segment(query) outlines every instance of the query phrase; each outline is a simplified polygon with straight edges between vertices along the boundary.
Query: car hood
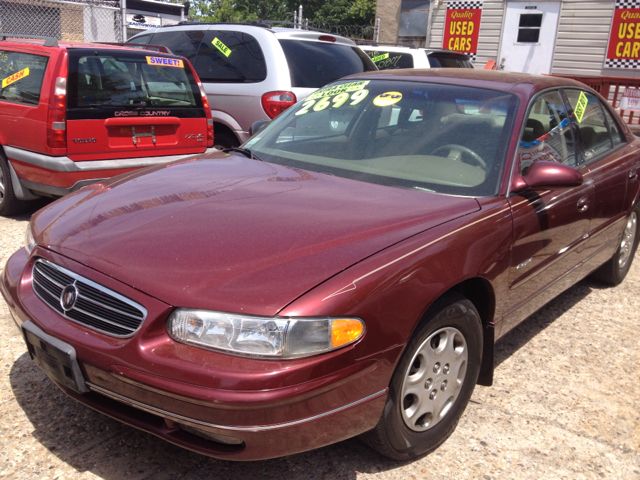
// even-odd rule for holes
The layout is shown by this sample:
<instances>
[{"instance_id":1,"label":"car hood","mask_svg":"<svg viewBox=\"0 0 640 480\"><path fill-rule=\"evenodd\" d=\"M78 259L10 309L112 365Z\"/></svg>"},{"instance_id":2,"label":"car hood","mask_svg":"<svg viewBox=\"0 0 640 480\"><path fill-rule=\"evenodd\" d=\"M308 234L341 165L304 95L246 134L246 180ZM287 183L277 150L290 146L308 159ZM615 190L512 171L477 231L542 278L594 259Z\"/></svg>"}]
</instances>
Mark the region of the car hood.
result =
<instances>
[{"instance_id":1,"label":"car hood","mask_svg":"<svg viewBox=\"0 0 640 480\"><path fill-rule=\"evenodd\" d=\"M55 202L34 216L32 226L37 243L99 271L174 306L209 309L271 316L310 289L359 261L405 238L479 209L476 199L433 194L366 183L219 153L120 176L106 183L88 187Z\"/></svg>"}]
</instances>

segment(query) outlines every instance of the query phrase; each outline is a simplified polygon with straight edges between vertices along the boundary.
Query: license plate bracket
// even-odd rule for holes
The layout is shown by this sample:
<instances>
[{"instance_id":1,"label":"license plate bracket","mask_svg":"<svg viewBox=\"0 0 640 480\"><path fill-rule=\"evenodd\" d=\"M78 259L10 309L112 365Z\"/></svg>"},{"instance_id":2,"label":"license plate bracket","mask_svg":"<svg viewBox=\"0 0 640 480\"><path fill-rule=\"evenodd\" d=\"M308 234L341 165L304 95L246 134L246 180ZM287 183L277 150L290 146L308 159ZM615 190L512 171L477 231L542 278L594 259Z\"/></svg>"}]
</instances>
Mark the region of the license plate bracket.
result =
<instances>
[{"instance_id":1,"label":"license plate bracket","mask_svg":"<svg viewBox=\"0 0 640 480\"><path fill-rule=\"evenodd\" d=\"M22 324L22 331L30 356L37 366L47 374L54 381L78 393L85 393L89 391L87 387L77 359L74 347L60 340L45 333L31 321L27 321Z\"/></svg>"}]
</instances>

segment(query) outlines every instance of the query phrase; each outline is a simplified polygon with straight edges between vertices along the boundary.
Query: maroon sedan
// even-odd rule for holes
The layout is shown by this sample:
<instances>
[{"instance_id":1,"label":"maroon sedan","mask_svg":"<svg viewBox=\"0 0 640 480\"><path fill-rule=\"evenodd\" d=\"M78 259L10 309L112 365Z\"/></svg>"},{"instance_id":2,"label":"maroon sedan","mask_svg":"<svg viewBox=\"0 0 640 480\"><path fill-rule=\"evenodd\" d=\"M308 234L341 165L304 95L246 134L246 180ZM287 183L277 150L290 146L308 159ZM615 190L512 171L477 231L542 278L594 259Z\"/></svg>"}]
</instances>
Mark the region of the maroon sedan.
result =
<instances>
[{"instance_id":1,"label":"maroon sedan","mask_svg":"<svg viewBox=\"0 0 640 480\"><path fill-rule=\"evenodd\" d=\"M614 286L624 280L638 244L640 143L600 96L580 83L562 79L499 72L449 69L378 72L349 77L323 88L275 119L241 148L136 172L78 190L35 214L26 235L26 246L9 258L0 286L32 358L65 393L94 409L181 446L214 457L235 460L264 459L312 449L358 435L379 452L394 459L410 459L434 450L453 432L476 384L492 384L494 342L555 296L591 273Z\"/></svg>"}]
</instances>

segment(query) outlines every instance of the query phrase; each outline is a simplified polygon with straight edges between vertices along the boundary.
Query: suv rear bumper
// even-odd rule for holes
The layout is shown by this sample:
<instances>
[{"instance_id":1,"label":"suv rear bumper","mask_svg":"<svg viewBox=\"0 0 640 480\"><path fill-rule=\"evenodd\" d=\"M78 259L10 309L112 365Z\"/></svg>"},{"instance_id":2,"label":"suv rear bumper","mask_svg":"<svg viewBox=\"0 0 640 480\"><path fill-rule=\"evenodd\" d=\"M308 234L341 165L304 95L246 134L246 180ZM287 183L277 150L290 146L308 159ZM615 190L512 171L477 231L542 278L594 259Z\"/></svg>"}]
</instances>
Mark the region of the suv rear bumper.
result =
<instances>
[{"instance_id":1,"label":"suv rear bumper","mask_svg":"<svg viewBox=\"0 0 640 480\"><path fill-rule=\"evenodd\" d=\"M209 153L216 149L210 148L201 153L163 156L144 157L76 162L66 156L54 157L12 147L5 146L4 150L10 165L15 194L18 199L25 200L33 198L29 191L56 196L63 196L91 183L123 173L137 169L164 163L178 161L198 155Z\"/></svg>"}]
</instances>

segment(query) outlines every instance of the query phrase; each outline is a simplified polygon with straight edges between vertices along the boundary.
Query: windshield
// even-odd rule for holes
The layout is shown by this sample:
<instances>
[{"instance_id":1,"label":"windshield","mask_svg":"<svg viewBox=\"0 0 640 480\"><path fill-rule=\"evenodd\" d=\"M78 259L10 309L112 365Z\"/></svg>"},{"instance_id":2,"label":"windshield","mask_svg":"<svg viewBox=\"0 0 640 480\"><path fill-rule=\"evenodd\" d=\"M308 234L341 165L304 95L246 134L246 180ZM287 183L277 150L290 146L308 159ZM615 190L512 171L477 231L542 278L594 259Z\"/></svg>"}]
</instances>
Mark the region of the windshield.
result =
<instances>
[{"instance_id":1,"label":"windshield","mask_svg":"<svg viewBox=\"0 0 640 480\"><path fill-rule=\"evenodd\" d=\"M154 52L130 52L99 50L75 50L70 52L69 70L69 108L97 107L102 106L120 107L125 106L202 108L201 96L189 67L181 57L170 57Z\"/></svg>"},{"instance_id":2,"label":"windshield","mask_svg":"<svg viewBox=\"0 0 640 480\"><path fill-rule=\"evenodd\" d=\"M516 97L508 93L484 89L438 84L398 81L352 80L334 84L317 91L279 116L265 129L245 144L259 158L265 161L372 183L443 193L471 196L485 196L497 194L517 104Z\"/></svg>"}]
</instances>

